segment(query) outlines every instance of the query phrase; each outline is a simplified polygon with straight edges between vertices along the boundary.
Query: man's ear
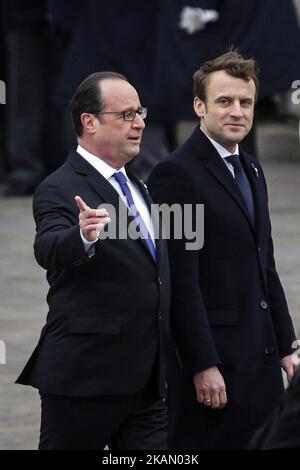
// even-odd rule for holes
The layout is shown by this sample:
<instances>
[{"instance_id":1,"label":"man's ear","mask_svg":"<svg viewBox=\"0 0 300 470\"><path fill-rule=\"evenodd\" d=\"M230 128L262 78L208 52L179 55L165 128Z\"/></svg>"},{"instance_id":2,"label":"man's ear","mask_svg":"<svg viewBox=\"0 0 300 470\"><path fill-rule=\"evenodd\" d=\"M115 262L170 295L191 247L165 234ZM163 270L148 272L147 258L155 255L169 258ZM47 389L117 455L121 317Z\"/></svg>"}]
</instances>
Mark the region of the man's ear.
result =
<instances>
[{"instance_id":1,"label":"man's ear","mask_svg":"<svg viewBox=\"0 0 300 470\"><path fill-rule=\"evenodd\" d=\"M205 105L204 101L202 101L199 97L195 97L194 100L194 110L196 114L200 119L203 118L205 110Z\"/></svg>"},{"instance_id":2,"label":"man's ear","mask_svg":"<svg viewBox=\"0 0 300 470\"><path fill-rule=\"evenodd\" d=\"M96 131L96 119L94 115L89 113L83 113L81 116L81 120L83 128L86 132L90 134L94 134Z\"/></svg>"}]
</instances>

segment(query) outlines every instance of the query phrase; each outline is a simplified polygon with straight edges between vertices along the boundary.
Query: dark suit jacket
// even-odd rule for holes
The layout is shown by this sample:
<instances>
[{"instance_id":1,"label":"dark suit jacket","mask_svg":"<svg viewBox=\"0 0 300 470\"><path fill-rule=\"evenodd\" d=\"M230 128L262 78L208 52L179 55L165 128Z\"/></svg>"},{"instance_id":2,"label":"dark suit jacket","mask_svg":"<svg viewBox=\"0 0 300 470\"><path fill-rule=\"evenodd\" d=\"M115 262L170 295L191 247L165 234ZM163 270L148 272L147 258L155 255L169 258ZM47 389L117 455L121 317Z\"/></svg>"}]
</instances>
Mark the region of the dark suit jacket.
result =
<instances>
[{"instance_id":1,"label":"dark suit jacket","mask_svg":"<svg viewBox=\"0 0 300 470\"><path fill-rule=\"evenodd\" d=\"M33 209L37 230L34 248L37 261L47 272L47 277L50 287L48 295L49 313L38 344L17 382L34 386L47 393L70 396L85 397L100 395L119 395L135 393L146 384L156 359L158 394L164 395L165 383L164 350L168 324L169 296L169 276L166 246L160 240L156 240L158 263L156 264L143 240L121 239L107 239L96 242L96 254L90 259L85 252L78 225L78 209L74 199L75 195L80 195L90 207L95 208L104 203L108 203L118 208L120 198L114 187L77 153L73 152L64 165L44 181L38 188L34 196ZM138 187L148 205L152 202L143 184L131 174L131 178Z\"/></svg>"},{"instance_id":2,"label":"dark suit jacket","mask_svg":"<svg viewBox=\"0 0 300 470\"><path fill-rule=\"evenodd\" d=\"M149 181L150 193L157 203L204 204L204 247L198 251L185 251L185 240L170 240L169 247L172 287L171 322L176 342L177 358L171 361L169 383L170 429L171 447L188 448L240 447L246 442L255 428L261 424L276 402L282 391L282 379L279 359L291 352L291 344L295 336L284 293L275 267L265 179L259 163L251 156L242 152L240 156L252 188L256 214L256 227L251 225L243 199L231 174L213 146L198 127L185 144L154 169ZM191 377L193 373L217 364L224 376L230 404L223 410L210 410L196 403L196 396Z\"/></svg>"}]
</instances>

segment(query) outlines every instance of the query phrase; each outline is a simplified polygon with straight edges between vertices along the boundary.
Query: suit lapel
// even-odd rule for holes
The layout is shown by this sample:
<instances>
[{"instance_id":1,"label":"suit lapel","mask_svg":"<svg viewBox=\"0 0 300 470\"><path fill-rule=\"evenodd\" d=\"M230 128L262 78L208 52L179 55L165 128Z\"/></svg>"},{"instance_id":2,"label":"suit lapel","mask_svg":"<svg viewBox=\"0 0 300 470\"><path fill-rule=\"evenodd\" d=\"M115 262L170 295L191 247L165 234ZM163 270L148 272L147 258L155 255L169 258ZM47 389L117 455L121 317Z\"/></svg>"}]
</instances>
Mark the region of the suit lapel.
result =
<instances>
[{"instance_id":1,"label":"suit lapel","mask_svg":"<svg viewBox=\"0 0 300 470\"><path fill-rule=\"evenodd\" d=\"M91 165L79 154L75 151L69 156L68 160L76 172L85 176L87 182L100 197L104 201L113 206L115 210L117 220L126 226L126 232L128 229L128 236L132 235L131 239L134 239L134 231L131 224L134 223L134 217L128 213L128 208L112 185ZM126 170L129 176L138 187L143 196L150 211L151 211L151 201L149 195L148 195L144 186L132 173ZM140 238L138 240L143 244L148 254L154 262L152 256L144 239ZM126 218L123 217L126 213Z\"/></svg>"},{"instance_id":2,"label":"suit lapel","mask_svg":"<svg viewBox=\"0 0 300 470\"><path fill-rule=\"evenodd\" d=\"M158 211L156 209L155 205L150 196L146 185L131 172L130 170L126 169L127 174L130 179L135 183L141 193L143 198L145 201L149 211L150 212L154 230L155 244L156 248L157 262L159 262L161 253L161 228L160 220ZM143 239L140 239L142 242L150 255L149 250L146 243ZM153 259L151 255L149 256Z\"/></svg>"},{"instance_id":3,"label":"suit lapel","mask_svg":"<svg viewBox=\"0 0 300 470\"><path fill-rule=\"evenodd\" d=\"M113 205L118 215L119 211L119 194L107 180L91 165L79 154L76 151L69 156L68 160L76 172L85 176L87 182L100 197L102 199L106 202Z\"/></svg>"}]
</instances>

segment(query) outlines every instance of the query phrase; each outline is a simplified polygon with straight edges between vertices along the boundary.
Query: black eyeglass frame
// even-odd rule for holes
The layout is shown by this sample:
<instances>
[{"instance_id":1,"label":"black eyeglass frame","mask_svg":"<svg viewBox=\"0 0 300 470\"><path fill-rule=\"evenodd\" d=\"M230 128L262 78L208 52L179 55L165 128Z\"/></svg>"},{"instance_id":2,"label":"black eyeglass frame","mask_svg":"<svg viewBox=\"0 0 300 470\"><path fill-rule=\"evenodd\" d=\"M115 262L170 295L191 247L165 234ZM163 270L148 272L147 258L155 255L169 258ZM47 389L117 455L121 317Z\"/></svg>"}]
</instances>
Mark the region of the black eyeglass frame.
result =
<instances>
[{"instance_id":1,"label":"black eyeglass frame","mask_svg":"<svg viewBox=\"0 0 300 470\"><path fill-rule=\"evenodd\" d=\"M90 113L93 114L97 115L112 114L117 114L122 116L124 121L130 122L134 121L137 113L143 120L147 117L147 114L148 108L144 107L142 107L135 110L131 109L132 110L118 111L113 111L101 112L95 111ZM129 112L130 116L127 116Z\"/></svg>"}]
</instances>

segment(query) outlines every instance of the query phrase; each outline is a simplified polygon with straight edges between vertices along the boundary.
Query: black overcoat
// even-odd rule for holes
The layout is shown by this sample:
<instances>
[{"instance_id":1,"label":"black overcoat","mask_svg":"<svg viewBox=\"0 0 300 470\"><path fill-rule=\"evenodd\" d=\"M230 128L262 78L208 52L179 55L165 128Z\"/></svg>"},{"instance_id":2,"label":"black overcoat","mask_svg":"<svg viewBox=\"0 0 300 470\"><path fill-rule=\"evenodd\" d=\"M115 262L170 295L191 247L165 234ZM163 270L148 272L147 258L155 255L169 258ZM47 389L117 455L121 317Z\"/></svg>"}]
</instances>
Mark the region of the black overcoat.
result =
<instances>
[{"instance_id":1,"label":"black overcoat","mask_svg":"<svg viewBox=\"0 0 300 470\"><path fill-rule=\"evenodd\" d=\"M244 202L232 175L211 143L198 127L185 144L154 169L149 181L150 192L156 203L204 205L204 244L201 250L195 251L185 249L185 239L169 241L172 293L171 320L176 346L176 353L172 357L169 374L169 394L170 448L239 448L244 446L255 428L259 427L276 403L283 390L280 358L290 353L294 332L285 297L275 266L265 178L258 162L251 156L241 151L240 157L251 184L256 212L256 227L251 225ZM226 384L229 402L224 410L213 410L197 403L192 374L218 364Z\"/></svg>"}]
</instances>

